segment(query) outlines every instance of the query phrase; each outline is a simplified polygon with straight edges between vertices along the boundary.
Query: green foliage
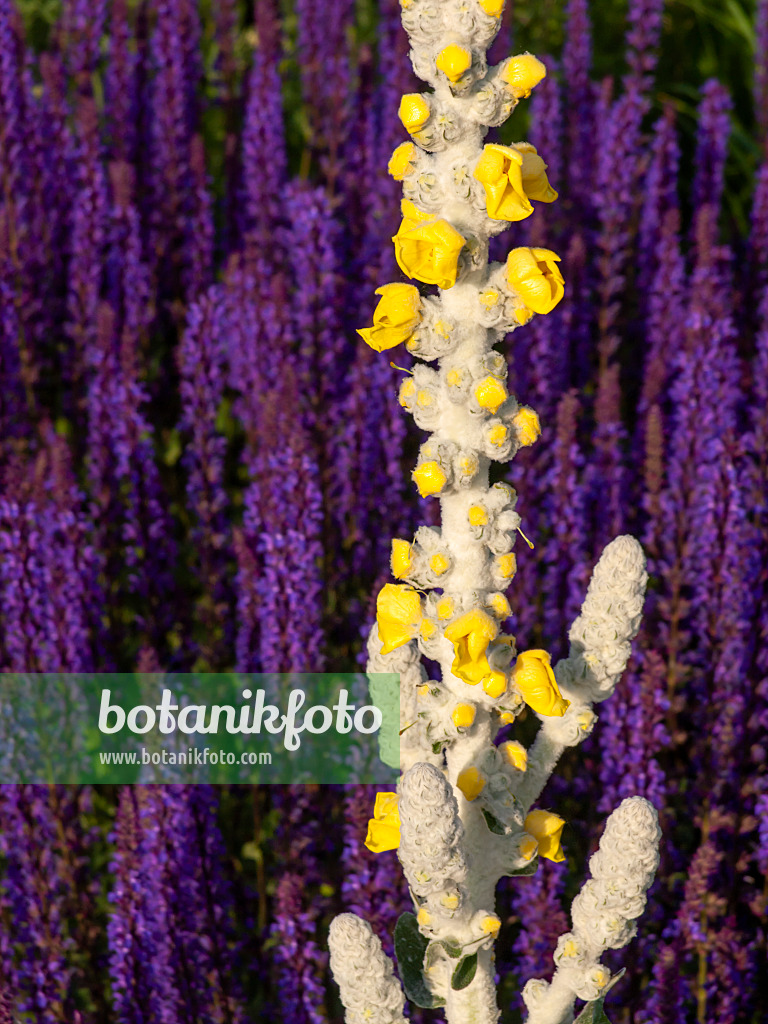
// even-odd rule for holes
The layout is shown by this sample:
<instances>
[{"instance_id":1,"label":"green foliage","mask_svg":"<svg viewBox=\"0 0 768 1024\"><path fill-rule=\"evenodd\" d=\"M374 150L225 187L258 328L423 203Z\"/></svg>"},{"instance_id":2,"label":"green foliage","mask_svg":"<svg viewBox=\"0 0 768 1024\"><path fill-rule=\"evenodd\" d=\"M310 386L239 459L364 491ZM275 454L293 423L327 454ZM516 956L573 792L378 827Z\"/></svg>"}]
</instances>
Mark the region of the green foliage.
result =
<instances>
[{"instance_id":1,"label":"green foliage","mask_svg":"<svg viewBox=\"0 0 768 1024\"><path fill-rule=\"evenodd\" d=\"M417 919L413 914L406 912L399 917L394 934L395 952L404 991L410 1001L423 1008L432 1008L444 1005L444 1000L435 997L429 989L424 976L424 959L429 943L419 930Z\"/></svg>"},{"instance_id":2,"label":"green foliage","mask_svg":"<svg viewBox=\"0 0 768 1024\"><path fill-rule=\"evenodd\" d=\"M464 989L471 983L475 976L477 967L477 952L469 956L462 957L452 974L451 981L451 986L453 990L458 991Z\"/></svg>"}]
</instances>

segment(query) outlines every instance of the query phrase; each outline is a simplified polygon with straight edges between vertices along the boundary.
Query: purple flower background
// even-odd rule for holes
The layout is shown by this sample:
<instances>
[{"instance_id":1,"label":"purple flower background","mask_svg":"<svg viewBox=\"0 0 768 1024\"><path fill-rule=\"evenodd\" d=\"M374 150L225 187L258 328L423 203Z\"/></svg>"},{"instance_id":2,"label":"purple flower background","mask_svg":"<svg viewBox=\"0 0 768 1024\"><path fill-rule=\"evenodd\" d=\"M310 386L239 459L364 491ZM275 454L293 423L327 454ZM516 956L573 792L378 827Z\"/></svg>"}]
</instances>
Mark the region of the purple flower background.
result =
<instances>
[{"instance_id":1,"label":"purple flower background","mask_svg":"<svg viewBox=\"0 0 768 1024\"><path fill-rule=\"evenodd\" d=\"M396 0L378 0L374 32L352 31L361 6L350 0L241 4L233 0L63 0L58 18L41 35L11 0L0 0L0 671L347 671L358 668L377 590L388 577L389 541L437 518L435 503L419 501L408 477L418 437L395 400L401 372L360 343L354 329L369 322L375 286L399 278L390 238L398 224L399 187L385 174L389 154L405 136L396 115L400 94L415 89ZM714 78L700 89L695 152L682 151L679 116L654 87L662 0L629 0L622 76L600 83L593 74L590 14L586 0L567 0L564 47L530 102L530 138L541 150L560 198L494 242L498 257L514 244L543 244L561 253L568 291L558 310L520 329L505 344L513 390L540 413L543 437L509 467L528 538L510 594L519 645L561 654L601 546L621 531L637 534L648 554L650 579L644 622L628 671L587 745L566 760L541 801L567 817L567 862L502 887L498 965L504 1022L519 1021L518 982L552 975L551 953L606 813L625 796L642 793L658 808L664 833L662 864L637 940L610 963L629 968L607 1004L613 1024L755 1024L767 1015L768 739L768 2L757 4L755 103L759 153L749 225L723 233L731 98ZM327 921L343 908L366 915L390 950L393 922L409 904L394 853L374 856L362 846L373 793L361 787L0 787L0 1022L163 1024L270 1020L314 1024L342 1019L327 965ZM508 11L493 56L509 53L515 25Z\"/></svg>"}]
</instances>

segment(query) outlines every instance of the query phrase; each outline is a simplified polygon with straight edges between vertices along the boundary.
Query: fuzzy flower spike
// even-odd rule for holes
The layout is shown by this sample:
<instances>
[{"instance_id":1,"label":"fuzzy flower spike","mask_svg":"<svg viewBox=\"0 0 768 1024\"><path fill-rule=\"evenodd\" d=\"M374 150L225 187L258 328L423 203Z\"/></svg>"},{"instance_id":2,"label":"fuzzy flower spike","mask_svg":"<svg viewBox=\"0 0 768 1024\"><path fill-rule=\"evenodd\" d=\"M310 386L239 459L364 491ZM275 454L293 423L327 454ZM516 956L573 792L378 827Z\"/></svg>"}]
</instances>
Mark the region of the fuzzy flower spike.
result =
<instances>
[{"instance_id":1,"label":"fuzzy flower spike","mask_svg":"<svg viewBox=\"0 0 768 1024\"><path fill-rule=\"evenodd\" d=\"M495 348L506 334L553 310L567 292L557 253L545 247L512 246L505 262L488 264L489 239L558 197L547 177L546 158L527 142L483 145L487 130L501 124L547 73L544 64L527 52L489 68L485 54L499 28L503 4L498 0L401 0L403 24L410 38L412 66L430 91L403 96L398 113L408 136L393 152L388 171L403 186L402 221L393 241L397 262L406 280L381 283L371 325L358 330L364 342L380 353L401 344L418 360L399 389L399 402L425 433L412 478L420 495L440 501L441 527L420 527L413 537L392 539L392 576L377 596L377 619L368 638L369 673L399 673L401 690L388 698L400 712L401 745L382 754L403 771L397 793L378 794L366 843L376 853L396 848L414 901L414 912L402 915L395 931L395 949L405 997L414 1005L442 1008L448 1024L492 1024L498 1019L493 948L501 923L495 912L495 888L500 877L534 872L541 857L561 862L567 854L566 821L549 808L532 808L564 748L588 736L596 719L591 706L610 695L629 655L629 644L638 629L646 578L642 552L633 537L620 537L604 552L571 635L571 656L554 667L547 650L519 650L516 638L503 630L512 608L506 594L516 573L517 495L507 483L488 484L491 464L509 462L520 448L536 443L543 429L536 412L508 392L505 354ZM574 933L558 947L560 970L549 994L534 980L525 989L532 1020L553 1023L568 1019L574 996L596 998L608 988L609 974L597 961L597 935L616 948L628 939L641 905L609 902L610 914L589 901L600 894L588 885L574 908ZM342 914L331 929L331 961L350 1024L364 1018L390 1024L402 1021L402 996L378 942L358 918ZM624 884L607 876L625 869L643 893L653 872L655 835L644 807L630 803L612 816L592 872L603 886ZM494 737L526 707L543 723L531 752L515 739L497 746ZM428 679L422 656L440 665L440 679ZM623 860L611 859L620 846Z\"/></svg>"}]
</instances>

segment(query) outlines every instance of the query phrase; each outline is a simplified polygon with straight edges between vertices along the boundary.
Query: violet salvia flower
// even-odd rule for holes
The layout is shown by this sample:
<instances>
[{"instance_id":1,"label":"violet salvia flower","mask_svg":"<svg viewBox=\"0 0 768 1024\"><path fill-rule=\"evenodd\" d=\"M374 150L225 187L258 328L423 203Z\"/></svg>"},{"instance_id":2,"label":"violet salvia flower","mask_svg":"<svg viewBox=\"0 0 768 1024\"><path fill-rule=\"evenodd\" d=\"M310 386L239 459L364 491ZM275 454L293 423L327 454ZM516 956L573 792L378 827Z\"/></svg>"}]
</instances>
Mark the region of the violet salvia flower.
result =
<instances>
[{"instance_id":1,"label":"violet salvia flower","mask_svg":"<svg viewBox=\"0 0 768 1024\"><path fill-rule=\"evenodd\" d=\"M97 69L100 58L100 43L105 31L107 4L106 0L64 0L62 7L62 16L60 28L65 41L65 58L70 75L75 79L80 92L88 95L92 92L91 79Z\"/></svg>"},{"instance_id":2,"label":"violet salvia flower","mask_svg":"<svg viewBox=\"0 0 768 1024\"><path fill-rule=\"evenodd\" d=\"M255 8L259 38L248 79L245 115L242 133L242 190L243 194L242 231L246 244L259 252L270 251L274 262L279 262L274 247L276 230L282 220L281 199L286 183L286 159L281 87L278 65L280 58L279 27L273 2L266 0Z\"/></svg>"},{"instance_id":3,"label":"violet salvia flower","mask_svg":"<svg viewBox=\"0 0 768 1024\"><path fill-rule=\"evenodd\" d=\"M318 0L297 0L296 12L298 25L297 48L304 100L309 112L312 148L319 153L321 166L330 192L334 191L340 173L343 144L346 139L349 112L351 68L347 29L354 21L354 6L351 0L340 0L329 7Z\"/></svg>"},{"instance_id":4,"label":"violet salvia flower","mask_svg":"<svg viewBox=\"0 0 768 1024\"><path fill-rule=\"evenodd\" d=\"M627 35L629 74L626 81L628 90L634 85L646 92L651 84L658 57L657 51L660 39L662 23L663 0L631 0L628 9L628 24Z\"/></svg>"},{"instance_id":5,"label":"violet salvia flower","mask_svg":"<svg viewBox=\"0 0 768 1024\"><path fill-rule=\"evenodd\" d=\"M3 916L11 923L12 933L0 939L9 973L5 979L12 986L18 1012L33 1013L39 1024L55 1024L62 1020L72 974L70 941L63 918L63 904L66 893L65 883L58 865L56 823L51 807L48 786L2 785L0 789L0 851L5 863L4 878L0 890L0 905L8 912Z\"/></svg>"},{"instance_id":6,"label":"violet salvia flower","mask_svg":"<svg viewBox=\"0 0 768 1024\"><path fill-rule=\"evenodd\" d=\"M730 129L730 112L732 104L727 89L716 80L709 79L702 88L702 101L700 109L696 166L692 194L694 211L706 205L719 210L724 187L724 175Z\"/></svg>"},{"instance_id":7,"label":"violet salvia flower","mask_svg":"<svg viewBox=\"0 0 768 1024\"><path fill-rule=\"evenodd\" d=\"M273 954L277 969L277 981L280 995L279 1008L280 1017L288 1024L325 1024L328 1018L324 1006L324 989L323 980L328 957L319 947L317 932L322 902L317 896L311 897L310 892L320 881L319 862L323 834L318 813L318 795L304 786L280 786L276 802L282 813L277 841L288 847L282 859L282 871L274 901L274 919L269 933L276 940Z\"/></svg>"},{"instance_id":8,"label":"violet salvia flower","mask_svg":"<svg viewBox=\"0 0 768 1024\"><path fill-rule=\"evenodd\" d=\"M95 347L105 245L107 241L107 196L99 133L98 113L94 100L81 97L78 108L78 141L77 170L78 186L72 214L72 231L67 304L68 317L66 331L74 347L68 375L78 384L83 378L86 363Z\"/></svg>"},{"instance_id":9,"label":"violet salvia flower","mask_svg":"<svg viewBox=\"0 0 768 1024\"><path fill-rule=\"evenodd\" d=\"M111 10L109 41L109 58L105 71L105 107L110 139L110 154L114 159L131 163L136 159L136 123L139 107L138 84L138 56L132 49L133 32L127 0L114 0Z\"/></svg>"},{"instance_id":10,"label":"violet salvia flower","mask_svg":"<svg viewBox=\"0 0 768 1024\"><path fill-rule=\"evenodd\" d=\"M514 946L514 957L511 962L512 968L520 979L543 975L550 979L553 972L552 953L560 935L568 929L568 922L562 903L565 873L563 864L547 863L541 865L535 875L529 878L520 879L513 901L513 909L520 920L520 932ZM520 1009L523 1005L520 998Z\"/></svg>"},{"instance_id":11,"label":"violet salvia flower","mask_svg":"<svg viewBox=\"0 0 768 1024\"><path fill-rule=\"evenodd\" d=\"M488 126L498 126L547 74L545 65L528 53L489 69L485 51L498 30L502 4L489 0L437 6L416 0L402 8L415 71L434 91L404 95L399 117L412 138L395 149L388 170L403 183L402 222L394 239L397 263L407 277L440 288L438 295L422 295L415 286L396 282L381 286L372 325L358 331L369 348L380 353L403 343L410 354L438 367L416 362L400 385L399 402L427 434L412 476L422 498L440 497L441 523L392 542L390 566L397 583L386 583L377 595L377 622L368 639L369 672L389 670L400 674L400 749L387 756L403 773L397 793L378 793L365 845L376 853L397 848L417 913L399 919L394 941L409 999L424 1007L445 1006L447 1021L496 1022L493 946L502 922L493 909L498 879L535 870L537 856L563 862L561 817L544 809L531 810L566 746L579 744L596 722L591 705L610 697L627 662L641 615L647 577L643 553L635 539L623 535L608 545L594 571L580 614L570 629L571 651L553 670L547 650L516 651L515 639L500 630L512 610L503 592L516 572L517 496L506 482L488 486L490 462L505 463L541 435L539 416L508 393L506 359L493 348L504 334L555 308L565 292L557 254L538 245L513 249L505 264L487 263L489 237L533 214L533 201L556 200L542 157L531 143L481 146ZM638 797L613 812L604 835L606 850L626 844L622 866L592 864L597 883L621 886L621 912L600 920L607 941L589 944L583 964L558 971L550 994L544 981L529 982L524 990L532 1021L555 1024L570 1018L575 995L593 1001L605 994L611 975L596 962L602 947L622 947L630 938L657 864L658 826L652 805ZM500 727L513 722L526 703L543 723L530 753L518 741L494 744ZM335 965L350 1020L364 1001L368 979L363 969ZM441 680L428 679L422 656L439 666ZM385 1006L387 1021L401 1012L394 1004Z\"/></svg>"},{"instance_id":12,"label":"violet salvia flower","mask_svg":"<svg viewBox=\"0 0 768 1024\"><path fill-rule=\"evenodd\" d=\"M562 182L568 196L578 209L581 222L589 220L589 207L584 205L591 202L590 190L594 166L594 153L596 149L593 143L595 104L595 88L590 78L592 62L592 32L587 0L568 0L566 11L566 23L562 62L564 85L569 110L579 110L579 116L568 119L567 130L568 174L561 177L553 175L555 181Z\"/></svg>"},{"instance_id":13,"label":"violet salvia flower","mask_svg":"<svg viewBox=\"0 0 768 1024\"><path fill-rule=\"evenodd\" d=\"M217 430L215 425L226 382L222 305L219 286L214 286L189 308L186 327L177 355L181 381L182 416L181 428L192 437L183 457L188 474L187 494L194 519L191 535L195 546L197 577L204 587L206 596L201 615L206 634L205 646L215 650L214 631L223 629L225 645L229 636L231 592L228 571L231 543L226 515L229 505L224 483L226 440Z\"/></svg>"}]
</instances>

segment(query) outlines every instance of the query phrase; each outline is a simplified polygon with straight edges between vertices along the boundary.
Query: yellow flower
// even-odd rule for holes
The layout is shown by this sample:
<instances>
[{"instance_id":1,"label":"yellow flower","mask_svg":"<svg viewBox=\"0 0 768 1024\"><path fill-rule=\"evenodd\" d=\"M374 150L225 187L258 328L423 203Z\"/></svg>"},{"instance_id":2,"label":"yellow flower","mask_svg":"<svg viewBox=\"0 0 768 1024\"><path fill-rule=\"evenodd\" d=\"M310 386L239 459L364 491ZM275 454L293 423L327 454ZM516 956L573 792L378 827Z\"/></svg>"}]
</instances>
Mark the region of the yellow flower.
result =
<instances>
[{"instance_id":1,"label":"yellow flower","mask_svg":"<svg viewBox=\"0 0 768 1024\"><path fill-rule=\"evenodd\" d=\"M457 786L464 796L469 802L473 801L480 795L486 784L486 780L476 767L472 766L465 769L458 775L457 782Z\"/></svg>"},{"instance_id":2,"label":"yellow flower","mask_svg":"<svg viewBox=\"0 0 768 1024\"><path fill-rule=\"evenodd\" d=\"M508 86L516 98L528 98L532 89L547 75L546 66L532 54L526 52L509 59L502 73L502 79Z\"/></svg>"},{"instance_id":3,"label":"yellow flower","mask_svg":"<svg viewBox=\"0 0 768 1024\"><path fill-rule=\"evenodd\" d=\"M430 557L430 567L436 575L442 575L449 569L450 565L449 559L443 554L439 552Z\"/></svg>"},{"instance_id":4,"label":"yellow flower","mask_svg":"<svg viewBox=\"0 0 768 1024\"><path fill-rule=\"evenodd\" d=\"M374 294L382 296L373 314L373 327L364 329L358 329L358 333L371 348L378 352L382 352L408 340L421 319L419 290L414 286L402 283L392 283L379 287Z\"/></svg>"},{"instance_id":5,"label":"yellow flower","mask_svg":"<svg viewBox=\"0 0 768 1024\"><path fill-rule=\"evenodd\" d=\"M561 259L549 249L521 247L513 250L508 254L506 274L508 283L521 297L528 307L536 313L545 314L551 311L560 301L564 294L564 284L563 277L557 265Z\"/></svg>"},{"instance_id":6,"label":"yellow flower","mask_svg":"<svg viewBox=\"0 0 768 1024\"><path fill-rule=\"evenodd\" d=\"M513 673L513 682L519 690L526 703L535 711L546 716L562 717L570 704L560 693L550 662L550 655L545 650L529 650L519 654Z\"/></svg>"},{"instance_id":7,"label":"yellow flower","mask_svg":"<svg viewBox=\"0 0 768 1024\"><path fill-rule=\"evenodd\" d=\"M396 793L382 792L376 795L373 818L369 819L368 828L365 845L372 852L377 853L398 848L400 843L400 823L398 807L398 797Z\"/></svg>"},{"instance_id":8,"label":"yellow flower","mask_svg":"<svg viewBox=\"0 0 768 1024\"><path fill-rule=\"evenodd\" d=\"M555 201L558 197L558 193L550 184L546 175L547 165L539 155L533 145L524 142L516 144L515 148L522 157L522 182L525 192L529 199L550 203Z\"/></svg>"},{"instance_id":9,"label":"yellow flower","mask_svg":"<svg viewBox=\"0 0 768 1024\"><path fill-rule=\"evenodd\" d=\"M523 828L537 840L539 855L555 862L562 862L565 858L561 845L561 834L565 823L564 819L553 813L545 810L535 810L526 817Z\"/></svg>"},{"instance_id":10,"label":"yellow flower","mask_svg":"<svg viewBox=\"0 0 768 1024\"><path fill-rule=\"evenodd\" d=\"M437 614L440 619L449 619L454 613L454 603L452 599L444 596L438 601L436 606Z\"/></svg>"},{"instance_id":11,"label":"yellow flower","mask_svg":"<svg viewBox=\"0 0 768 1024\"><path fill-rule=\"evenodd\" d=\"M436 66L438 70L443 72L452 83L456 83L471 66L472 62L472 55L468 50L455 44L449 44L436 56Z\"/></svg>"},{"instance_id":12,"label":"yellow flower","mask_svg":"<svg viewBox=\"0 0 768 1024\"><path fill-rule=\"evenodd\" d=\"M379 637L382 642L382 653L387 654L416 637L422 619L421 600L420 595L407 585L385 584L377 598L377 618Z\"/></svg>"},{"instance_id":13,"label":"yellow flower","mask_svg":"<svg viewBox=\"0 0 768 1024\"><path fill-rule=\"evenodd\" d=\"M522 772L526 771L527 765L527 751L523 745L517 741L510 741L502 744L499 748L500 752L508 763L518 770Z\"/></svg>"},{"instance_id":14,"label":"yellow flower","mask_svg":"<svg viewBox=\"0 0 768 1024\"><path fill-rule=\"evenodd\" d=\"M475 385L474 393L479 405L494 414L508 397L508 393L503 383L493 376L487 376Z\"/></svg>"},{"instance_id":15,"label":"yellow flower","mask_svg":"<svg viewBox=\"0 0 768 1024\"><path fill-rule=\"evenodd\" d=\"M421 496L425 497L440 493L448 480L444 470L437 461L426 461L417 466L412 475Z\"/></svg>"},{"instance_id":16,"label":"yellow flower","mask_svg":"<svg viewBox=\"0 0 768 1024\"><path fill-rule=\"evenodd\" d=\"M488 605L499 619L505 619L511 615L511 609L508 599L501 593L495 593L488 596Z\"/></svg>"},{"instance_id":17,"label":"yellow flower","mask_svg":"<svg viewBox=\"0 0 768 1024\"><path fill-rule=\"evenodd\" d=\"M487 436L490 443L498 447L500 447L505 444L508 436L508 430L506 426L502 424L495 424L488 432Z\"/></svg>"},{"instance_id":18,"label":"yellow flower","mask_svg":"<svg viewBox=\"0 0 768 1024\"><path fill-rule=\"evenodd\" d=\"M539 418L536 412L529 407L521 407L514 417L512 422L516 429L519 442L523 446L530 446L537 440L541 433L541 428Z\"/></svg>"},{"instance_id":19,"label":"yellow flower","mask_svg":"<svg viewBox=\"0 0 768 1024\"><path fill-rule=\"evenodd\" d=\"M462 727L468 727L472 725L475 719L475 707L471 704L461 703L456 705L451 715L453 723L457 728Z\"/></svg>"},{"instance_id":20,"label":"yellow flower","mask_svg":"<svg viewBox=\"0 0 768 1024\"><path fill-rule=\"evenodd\" d=\"M444 635L454 646L455 655L452 670L455 675L470 685L476 685L492 673L487 657L488 643L498 635L499 629L498 623L489 615L480 609L475 609L464 614L446 628Z\"/></svg>"},{"instance_id":21,"label":"yellow flower","mask_svg":"<svg viewBox=\"0 0 768 1024\"><path fill-rule=\"evenodd\" d=\"M403 220L397 233L393 238L396 258L399 266L407 276L443 288L451 288L455 283L458 271L458 262L461 251L465 244L465 239L453 226L443 219L436 219L420 210L408 200L403 200L401 205Z\"/></svg>"},{"instance_id":22,"label":"yellow flower","mask_svg":"<svg viewBox=\"0 0 768 1024\"><path fill-rule=\"evenodd\" d=\"M510 221L519 221L529 216L534 212L525 190L522 177L523 157L516 149L497 144L489 144L484 147L483 153L474 171L475 178L483 184L486 195L486 207L490 218Z\"/></svg>"},{"instance_id":23,"label":"yellow flower","mask_svg":"<svg viewBox=\"0 0 768 1024\"><path fill-rule=\"evenodd\" d=\"M480 6L484 12L489 16L497 18L501 16L504 4L504 0L479 0Z\"/></svg>"},{"instance_id":24,"label":"yellow flower","mask_svg":"<svg viewBox=\"0 0 768 1024\"><path fill-rule=\"evenodd\" d=\"M496 566L501 576L506 579L512 579L516 573L517 568L516 561L516 557L514 553L507 553L496 558Z\"/></svg>"},{"instance_id":25,"label":"yellow flower","mask_svg":"<svg viewBox=\"0 0 768 1024\"><path fill-rule=\"evenodd\" d=\"M487 915L482 920L480 924L481 930L486 934L496 937L500 929L501 923L500 919L495 915Z\"/></svg>"},{"instance_id":26,"label":"yellow flower","mask_svg":"<svg viewBox=\"0 0 768 1024\"><path fill-rule=\"evenodd\" d=\"M480 505L471 505L468 511L468 519L470 524L477 526L486 525L488 522L488 517L486 509Z\"/></svg>"},{"instance_id":27,"label":"yellow flower","mask_svg":"<svg viewBox=\"0 0 768 1024\"><path fill-rule=\"evenodd\" d=\"M394 576L399 579L406 578L412 567L412 562L411 558L412 548L411 544L407 541L397 538L392 540L391 561L391 565Z\"/></svg>"},{"instance_id":28,"label":"yellow flower","mask_svg":"<svg viewBox=\"0 0 768 1024\"><path fill-rule=\"evenodd\" d=\"M423 127L429 119L431 112L429 104L422 94L403 94L399 108L399 117L406 130L412 133L417 131Z\"/></svg>"},{"instance_id":29,"label":"yellow flower","mask_svg":"<svg viewBox=\"0 0 768 1024\"><path fill-rule=\"evenodd\" d=\"M399 181L404 178L411 168L411 162L415 154L416 148L413 142L404 142L397 147L393 152L388 165L388 172L395 180Z\"/></svg>"}]
</instances>

